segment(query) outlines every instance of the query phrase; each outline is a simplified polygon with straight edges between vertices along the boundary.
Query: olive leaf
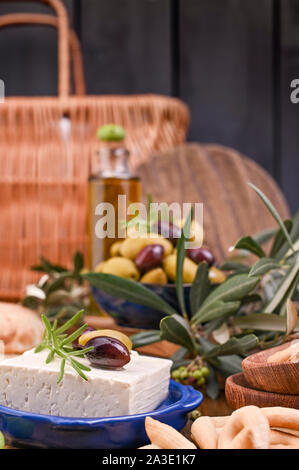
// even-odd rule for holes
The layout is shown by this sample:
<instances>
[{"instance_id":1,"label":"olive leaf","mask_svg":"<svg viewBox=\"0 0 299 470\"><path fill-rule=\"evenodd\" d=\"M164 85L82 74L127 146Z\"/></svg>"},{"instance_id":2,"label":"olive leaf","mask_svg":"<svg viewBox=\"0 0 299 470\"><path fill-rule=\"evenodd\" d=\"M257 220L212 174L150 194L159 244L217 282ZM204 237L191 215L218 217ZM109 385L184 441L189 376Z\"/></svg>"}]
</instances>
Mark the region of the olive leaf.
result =
<instances>
[{"instance_id":1,"label":"olive leaf","mask_svg":"<svg viewBox=\"0 0 299 470\"><path fill-rule=\"evenodd\" d=\"M149 331L144 331L131 336L130 337L131 340L133 345L133 349L152 344L161 340L160 334L160 330L147 330Z\"/></svg>"},{"instance_id":2,"label":"olive leaf","mask_svg":"<svg viewBox=\"0 0 299 470\"><path fill-rule=\"evenodd\" d=\"M295 305L291 300L290 297L287 301L287 306L286 325L286 335L288 335L296 328L298 321L298 314Z\"/></svg>"},{"instance_id":3,"label":"olive leaf","mask_svg":"<svg viewBox=\"0 0 299 470\"><path fill-rule=\"evenodd\" d=\"M298 239L296 243L295 241L294 247L296 250L297 251L290 253L292 254L286 253L286 257L283 260L283 261L286 265L290 265L294 264L294 263L299 256L299 241Z\"/></svg>"},{"instance_id":4,"label":"olive leaf","mask_svg":"<svg viewBox=\"0 0 299 470\"><path fill-rule=\"evenodd\" d=\"M269 255L270 257L274 257L281 248L285 243L285 236L284 231L280 228L277 232L273 241L273 242ZM289 219L288 219L283 222L286 229L289 235L293 226L293 221Z\"/></svg>"},{"instance_id":5,"label":"olive leaf","mask_svg":"<svg viewBox=\"0 0 299 470\"><path fill-rule=\"evenodd\" d=\"M233 325L242 329L258 330L263 331L271 331L284 332L286 328L286 320L284 317L274 314L256 313L235 317L232 321ZM299 323L297 323L295 330L299 331Z\"/></svg>"},{"instance_id":6,"label":"olive leaf","mask_svg":"<svg viewBox=\"0 0 299 470\"><path fill-rule=\"evenodd\" d=\"M236 244L235 244L234 248L239 249L244 249L258 256L259 257L266 257L266 255L264 251L260 245L250 236L240 238Z\"/></svg>"},{"instance_id":7,"label":"olive leaf","mask_svg":"<svg viewBox=\"0 0 299 470\"><path fill-rule=\"evenodd\" d=\"M187 217L182 231L181 232L181 236L178 242L177 247L177 252L176 275L176 287L177 297L180 308L183 315L186 316L186 309L184 297L183 274L183 268L185 256L185 243L190 237L190 231L193 212L191 209Z\"/></svg>"},{"instance_id":8,"label":"olive leaf","mask_svg":"<svg viewBox=\"0 0 299 470\"><path fill-rule=\"evenodd\" d=\"M205 353L203 357L206 359L221 356L225 356L238 354L243 355L249 350L253 349L257 346L259 341L257 337L253 334L250 334L240 338L233 337L229 339L226 343L216 346L209 351Z\"/></svg>"},{"instance_id":9,"label":"olive leaf","mask_svg":"<svg viewBox=\"0 0 299 470\"><path fill-rule=\"evenodd\" d=\"M293 244L292 240L284 223L279 215L277 211L270 201L261 190L251 183L248 183L250 187L254 190L261 199L280 227L284 235L287 242L292 250L293 250Z\"/></svg>"},{"instance_id":10,"label":"olive leaf","mask_svg":"<svg viewBox=\"0 0 299 470\"><path fill-rule=\"evenodd\" d=\"M230 333L228 325L225 321L220 327L213 330L212 335L214 340L219 344L223 344L228 341L230 337Z\"/></svg>"},{"instance_id":11,"label":"olive leaf","mask_svg":"<svg viewBox=\"0 0 299 470\"><path fill-rule=\"evenodd\" d=\"M206 384L206 392L209 398L213 399L214 401L219 395L219 385L216 374L213 368L208 364L209 371L209 375L207 376L205 386Z\"/></svg>"},{"instance_id":12,"label":"olive leaf","mask_svg":"<svg viewBox=\"0 0 299 470\"><path fill-rule=\"evenodd\" d=\"M84 266L84 258L81 252L77 251L76 252L74 255L73 260L74 268L74 272L78 275L83 268Z\"/></svg>"},{"instance_id":13,"label":"olive leaf","mask_svg":"<svg viewBox=\"0 0 299 470\"><path fill-rule=\"evenodd\" d=\"M296 291L299 279L299 271L287 292L281 304L280 308L279 315L284 316L287 314L287 303L288 299L292 299Z\"/></svg>"},{"instance_id":14,"label":"olive leaf","mask_svg":"<svg viewBox=\"0 0 299 470\"><path fill-rule=\"evenodd\" d=\"M171 372L172 372L178 368L182 366L188 366L192 361L192 359L182 359L172 363L171 370Z\"/></svg>"},{"instance_id":15,"label":"olive leaf","mask_svg":"<svg viewBox=\"0 0 299 470\"><path fill-rule=\"evenodd\" d=\"M242 359L240 356L236 355L230 355L226 356L223 356L216 359L214 358L207 359L213 366L217 371L225 377L227 377L234 374L242 372Z\"/></svg>"},{"instance_id":16,"label":"olive leaf","mask_svg":"<svg viewBox=\"0 0 299 470\"><path fill-rule=\"evenodd\" d=\"M265 229L256 234L252 237L259 245L262 245L267 242L277 233L277 229L275 228L268 228L270 229Z\"/></svg>"},{"instance_id":17,"label":"olive leaf","mask_svg":"<svg viewBox=\"0 0 299 470\"><path fill-rule=\"evenodd\" d=\"M253 277L249 278L247 274L238 274L229 278L224 282L213 290L205 300L202 305L198 313L199 316L204 312L208 311L212 305L219 301L225 302L236 301L241 300L245 296L249 294L255 287L259 281L259 277Z\"/></svg>"},{"instance_id":18,"label":"olive leaf","mask_svg":"<svg viewBox=\"0 0 299 470\"><path fill-rule=\"evenodd\" d=\"M262 298L258 293L254 293L243 297L241 300L241 306L247 305L248 304L252 304L258 302L259 302L263 299Z\"/></svg>"},{"instance_id":19,"label":"olive leaf","mask_svg":"<svg viewBox=\"0 0 299 470\"><path fill-rule=\"evenodd\" d=\"M207 358L208 363L215 369L221 373L225 377L242 371L242 358L237 355L230 355L216 358ZM211 351L215 346L215 345L206 339L201 336L198 339L204 352L207 353Z\"/></svg>"},{"instance_id":20,"label":"olive leaf","mask_svg":"<svg viewBox=\"0 0 299 470\"><path fill-rule=\"evenodd\" d=\"M54 264L47 260L45 257L41 256L40 259L40 265L34 265L30 267L31 270L41 272L52 273L53 271L56 272L60 273L61 272L67 271L67 268L64 267L59 265Z\"/></svg>"},{"instance_id":21,"label":"olive leaf","mask_svg":"<svg viewBox=\"0 0 299 470\"><path fill-rule=\"evenodd\" d=\"M186 358L187 352L188 354L188 349L184 347L182 347L178 349L170 358L173 362L173 364L171 370L175 370L180 367L188 365L193 360L190 358Z\"/></svg>"},{"instance_id":22,"label":"olive leaf","mask_svg":"<svg viewBox=\"0 0 299 470\"><path fill-rule=\"evenodd\" d=\"M184 347L181 347L172 355L170 359L174 362L185 359L186 355L188 351L188 349Z\"/></svg>"},{"instance_id":23,"label":"olive leaf","mask_svg":"<svg viewBox=\"0 0 299 470\"><path fill-rule=\"evenodd\" d=\"M197 325L204 322L212 320L235 313L239 309L240 305L240 301L224 302L220 300L214 302L210 305L208 309L201 311L201 310L192 318L191 323Z\"/></svg>"},{"instance_id":24,"label":"olive leaf","mask_svg":"<svg viewBox=\"0 0 299 470\"><path fill-rule=\"evenodd\" d=\"M298 212L293 216L292 221L292 228L290 232L290 237L293 243L295 243L299 238L299 212ZM287 240L283 245L278 251L275 256L278 259L282 259L287 253L289 249L290 249ZM293 251L292 249L291 252Z\"/></svg>"},{"instance_id":25,"label":"olive leaf","mask_svg":"<svg viewBox=\"0 0 299 470\"><path fill-rule=\"evenodd\" d=\"M194 339L188 322L178 314L173 315L164 317L161 321L160 324L161 338L184 347L193 352L196 348Z\"/></svg>"},{"instance_id":26,"label":"olive leaf","mask_svg":"<svg viewBox=\"0 0 299 470\"><path fill-rule=\"evenodd\" d=\"M209 279L209 265L205 262L201 262L198 266L195 278L192 284L190 291L190 302L191 316L195 315L201 305L209 293L211 288L211 285Z\"/></svg>"},{"instance_id":27,"label":"olive leaf","mask_svg":"<svg viewBox=\"0 0 299 470\"><path fill-rule=\"evenodd\" d=\"M270 258L262 257L264 258L261 258L254 264L249 273L249 277L256 276L261 276L273 269L277 269L281 267L280 263L278 263L276 259Z\"/></svg>"},{"instance_id":28,"label":"olive leaf","mask_svg":"<svg viewBox=\"0 0 299 470\"><path fill-rule=\"evenodd\" d=\"M48 296L55 291L64 287L66 280L68 280L71 276L72 278L72 272L68 271L61 273L59 277L54 278L54 280L50 282L48 282L44 289L46 297L47 296Z\"/></svg>"},{"instance_id":29,"label":"olive leaf","mask_svg":"<svg viewBox=\"0 0 299 470\"><path fill-rule=\"evenodd\" d=\"M276 308L283 300L289 290L292 289L293 282L296 281L298 275L299 269L299 260L297 259L296 263L288 270L279 287L271 300L268 304L264 309L264 313L272 313Z\"/></svg>"},{"instance_id":30,"label":"olive leaf","mask_svg":"<svg viewBox=\"0 0 299 470\"><path fill-rule=\"evenodd\" d=\"M177 312L172 307L159 296L140 283L134 281L110 274L100 273L94 273L90 272L83 275L82 277L88 281L92 285L110 295L152 308L166 314L170 315Z\"/></svg>"},{"instance_id":31,"label":"olive leaf","mask_svg":"<svg viewBox=\"0 0 299 470\"><path fill-rule=\"evenodd\" d=\"M249 273L250 269L250 267L249 266L242 263L241 262L233 261L227 260L229 261L226 261L218 268L224 271L234 271L237 273Z\"/></svg>"},{"instance_id":32,"label":"olive leaf","mask_svg":"<svg viewBox=\"0 0 299 470\"><path fill-rule=\"evenodd\" d=\"M206 335L208 336L214 332L214 330L215 330L219 329L222 325L222 324L226 322L230 316L230 314L228 314L216 319L210 321L205 323L204 327Z\"/></svg>"}]
</instances>

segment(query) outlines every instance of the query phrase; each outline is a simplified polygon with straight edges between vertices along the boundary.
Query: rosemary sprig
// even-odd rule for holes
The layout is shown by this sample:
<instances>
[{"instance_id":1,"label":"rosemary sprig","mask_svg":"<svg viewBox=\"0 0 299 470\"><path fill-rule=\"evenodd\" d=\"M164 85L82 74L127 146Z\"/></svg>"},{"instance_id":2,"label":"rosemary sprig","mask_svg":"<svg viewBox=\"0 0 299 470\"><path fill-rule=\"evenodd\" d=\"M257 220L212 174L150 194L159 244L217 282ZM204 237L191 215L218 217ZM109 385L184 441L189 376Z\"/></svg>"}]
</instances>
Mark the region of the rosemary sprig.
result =
<instances>
[{"instance_id":1,"label":"rosemary sprig","mask_svg":"<svg viewBox=\"0 0 299 470\"><path fill-rule=\"evenodd\" d=\"M77 350L72 347L72 342L76 340L83 332L88 325L86 324L83 325L70 335L65 334L64 332L77 323L85 310L81 310L74 315L74 316L57 329L57 321L55 321L52 326L46 315L41 316L45 329L42 343L37 346L35 350L35 354L43 350L48 349L49 353L46 359L46 363L48 364L53 361L55 357L61 358L60 374L56 384L59 384L62 380L64 375L66 363L69 363L82 378L87 381L88 379L83 371L90 371L91 369L74 358L77 357L84 358L85 354L93 349L93 347Z\"/></svg>"}]
</instances>

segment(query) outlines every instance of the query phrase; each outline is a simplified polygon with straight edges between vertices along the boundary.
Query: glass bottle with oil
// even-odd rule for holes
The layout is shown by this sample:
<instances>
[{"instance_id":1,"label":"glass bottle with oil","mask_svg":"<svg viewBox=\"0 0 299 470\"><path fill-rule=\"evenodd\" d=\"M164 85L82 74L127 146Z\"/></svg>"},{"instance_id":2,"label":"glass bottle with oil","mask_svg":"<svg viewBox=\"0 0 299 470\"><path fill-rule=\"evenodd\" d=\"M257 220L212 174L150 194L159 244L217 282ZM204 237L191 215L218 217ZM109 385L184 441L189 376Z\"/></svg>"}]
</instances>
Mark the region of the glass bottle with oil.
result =
<instances>
[{"instance_id":1,"label":"glass bottle with oil","mask_svg":"<svg viewBox=\"0 0 299 470\"><path fill-rule=\"evenodd\" d=\"M89 269L93 270L97 270L97 266L103 261L110 257L110 248L113 243L118 240L119 228L119 222L124 223L123 215L126 211L129 204L140 202L141 198L141 185L139 177L132 174L128 166L129 152L124 145L125 131L119 126L113 124L104 126L98 130L97 136L102 141L102 145L99 150L98 170L89 178L88 189L89 210L88 213L88 230L89 236L88 253ZM112 213L114 220L114 231L109 231L107 225L111 220L107 214L112 205L114 209ZM125 202L126 207L119 207L119 196L126 196L121 200ZM100 219L104 220L102 216L105 216L106 225L101 231ZM102 212L106 206L107 213Z\"/></svg>"}]
</instances>

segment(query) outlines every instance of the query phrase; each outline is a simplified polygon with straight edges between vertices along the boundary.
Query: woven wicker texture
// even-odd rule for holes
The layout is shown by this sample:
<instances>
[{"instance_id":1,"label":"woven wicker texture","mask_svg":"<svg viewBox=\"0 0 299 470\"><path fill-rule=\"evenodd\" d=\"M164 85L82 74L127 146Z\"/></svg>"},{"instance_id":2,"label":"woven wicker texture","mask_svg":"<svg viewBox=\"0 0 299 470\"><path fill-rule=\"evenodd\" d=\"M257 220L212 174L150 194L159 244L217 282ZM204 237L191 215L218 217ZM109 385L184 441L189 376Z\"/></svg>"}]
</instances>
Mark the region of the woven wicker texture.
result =
<instances>
[{"instance_id":1,"label":"woven wicker texture","mask_svg":"<svg viewBox=\"0 0 299 470\"><path fill-rule=\"evenodd\" d=\"M252 235L264 229L275 226L273 219L259 198L247 183L252 182L261 189L271 200L283 218L287 218L289 214L288 206L279 188L270 175L253 161L232 149L216 145L185 144L173 150L155 155L150 162L146 162L138 167L138 174L142 177L144 196L150 191L155 202L204 202L204 243L210 246L219 262L229 255L228 248L233 245L241 236Z\"/></svg>"},{"instance_id":2,"label":"woven wicker texture","mask_svg":"<svg viewBox=\"0 0 299 470\"><path fill-rule=\"evenodd\" d=\"M36 275L27 268L37 263L41 254L57 263L68 265L75 250L86 251L87 237L87 182L99 144L96 139L96 129L103 124L114 122L123 126L127 133L126 144L131 152L131 167L148 160L151 152L167 150L184 141L189 120L188 108L178 99L154 95L124 96L79 96L85 91L80 47L73 33L69 31L66 11L60 0L38 0L53 7L57 16L50 20L49 15L25 14L4 15L0 21L0 28L13 24L38 23L58 27L58 97L37 97L7 98L0 108L1 139L0 144L0 212L1 216L0 235L0 298L17 298L22 295L25 285L36 280ZM70 52L73 60L77 96L70 96ZM64 131L62 119L67 114L70 124L70 132Z\"/></svg>"}]
</instances>

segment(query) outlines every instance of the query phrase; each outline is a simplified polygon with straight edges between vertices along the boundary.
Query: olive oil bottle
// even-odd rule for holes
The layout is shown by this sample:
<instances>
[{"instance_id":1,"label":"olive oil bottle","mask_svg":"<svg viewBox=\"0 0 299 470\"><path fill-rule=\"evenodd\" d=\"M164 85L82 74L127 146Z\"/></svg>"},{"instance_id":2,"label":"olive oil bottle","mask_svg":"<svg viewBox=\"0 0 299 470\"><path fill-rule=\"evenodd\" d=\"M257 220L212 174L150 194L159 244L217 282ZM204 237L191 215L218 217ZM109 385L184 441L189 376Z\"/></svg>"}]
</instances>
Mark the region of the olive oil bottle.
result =
<instances>
[{"instance_id":1,"label":"olive oil bottle","mask_svg":"<svg viewBox=\"0 0 299 470\"><path fill-rule=\"evenodd\" d=\"M119 208L119 196L126 196L121 201L125 201L125 213L129 204L140 202L141 198L141 186L139 178L131 173L128 165L129 153L123 143L125 136L125 132L122 127L110 124L100 128L97 133L98 138L102 141L102 145L99 150L98 154L99 158L99 165L97 171L89 178L88 189L88 201L89 205L88 216L88 232L89 236L88 253L89 269L93 270L97 270L97 266L103 261L110 257L110 247L115 241L119 240L118 236L119 222L124 223L123 217L124 211L124 207ZM107 223L104 230L98 230L99 219L103 218L103 207L106 207L103 203L107 203L107 210L113 206L115 214L111 213L114 219L114 232L110 232L109 236L105 235L107 227Z\"/></svg>"}]
</instances>

